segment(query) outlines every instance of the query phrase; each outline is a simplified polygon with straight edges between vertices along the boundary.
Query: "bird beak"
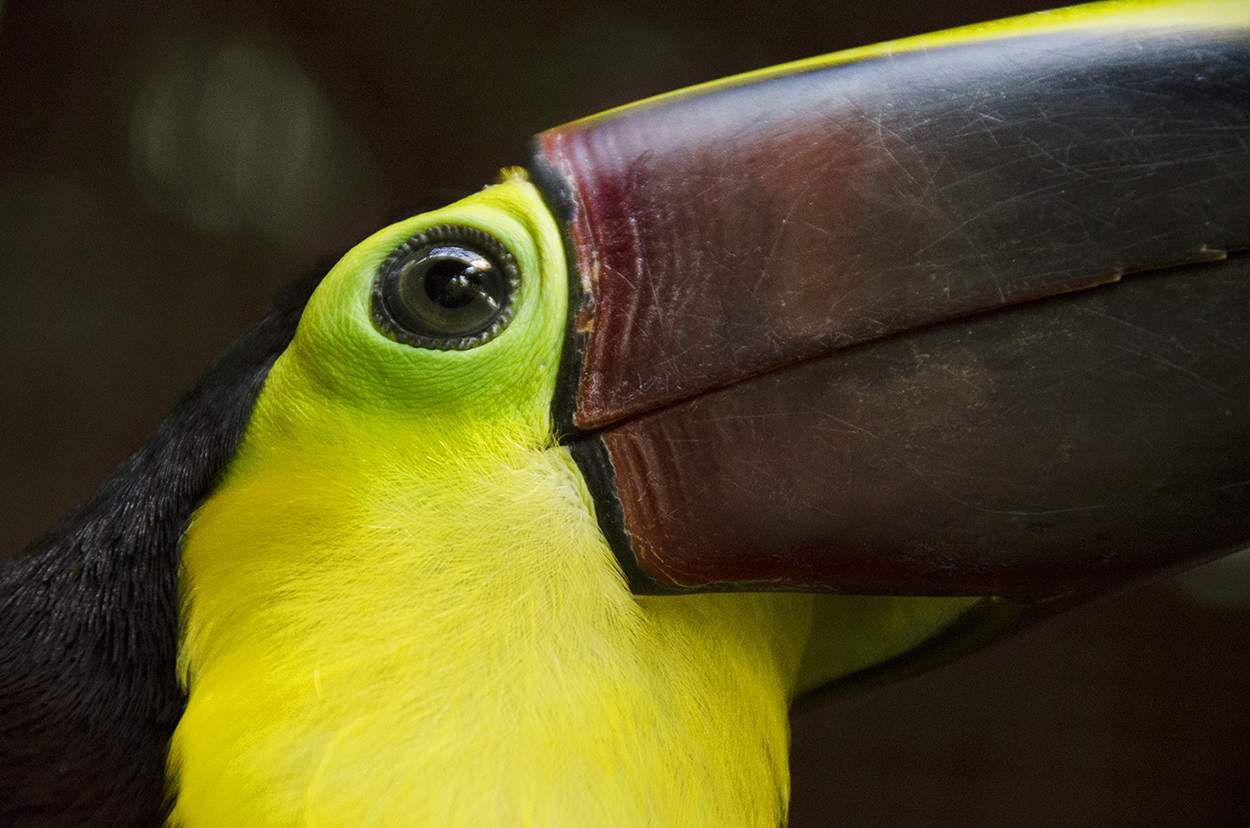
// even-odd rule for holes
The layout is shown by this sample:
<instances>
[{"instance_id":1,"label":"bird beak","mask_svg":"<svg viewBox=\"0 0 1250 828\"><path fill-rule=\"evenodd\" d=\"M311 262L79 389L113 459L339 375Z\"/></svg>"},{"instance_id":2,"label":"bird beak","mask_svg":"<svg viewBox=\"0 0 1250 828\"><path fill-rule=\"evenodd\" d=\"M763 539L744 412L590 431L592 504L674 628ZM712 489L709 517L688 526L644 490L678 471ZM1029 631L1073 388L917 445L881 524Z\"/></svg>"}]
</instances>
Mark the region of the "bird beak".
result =
<instances>
[{"instance_id":1,"label":"bird beak","mask_svg":"<svg viewBox=\"0 0 1250 828\"><path fill-rule=\"evenodd\" d=\"M815 59L663 96L544 132L536 139L532 170L566 232L574 297L555 414L596 502L599 521L637 592L792 590L914 595L995 595L1030 604L1079 597L1250 545L1250 255L1250 175L1250 5L1230 1L1080 7Z\"/></svg>"}]
</instances>

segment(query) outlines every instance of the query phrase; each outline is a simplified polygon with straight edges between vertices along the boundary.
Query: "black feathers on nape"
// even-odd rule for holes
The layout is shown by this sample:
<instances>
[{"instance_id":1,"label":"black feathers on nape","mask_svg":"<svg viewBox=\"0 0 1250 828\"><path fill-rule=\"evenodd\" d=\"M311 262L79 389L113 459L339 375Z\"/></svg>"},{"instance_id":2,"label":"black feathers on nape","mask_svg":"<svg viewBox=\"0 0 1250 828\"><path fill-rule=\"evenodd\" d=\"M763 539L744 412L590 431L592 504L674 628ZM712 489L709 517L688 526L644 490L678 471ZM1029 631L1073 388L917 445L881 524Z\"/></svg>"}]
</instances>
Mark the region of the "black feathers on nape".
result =
<instances>
[{"instance_id":1,"label":"black feathers on nape","mask_svg":"<svg viewBox=\"0 0 1250 828\"><path fill-rule=\"evenodd\" d=\"M270 367L291 340L301 313L318 278L302 280L284 291L268 316L231 346L160 425L154 436L125 462L95 496L13 560L0 562L0 825L161 825L168 814L165 769L169 740L186 701L175 677L180 603L177 582L180 538L192 513L212 489L236 449Z\"/></svg>"}]
</instances>

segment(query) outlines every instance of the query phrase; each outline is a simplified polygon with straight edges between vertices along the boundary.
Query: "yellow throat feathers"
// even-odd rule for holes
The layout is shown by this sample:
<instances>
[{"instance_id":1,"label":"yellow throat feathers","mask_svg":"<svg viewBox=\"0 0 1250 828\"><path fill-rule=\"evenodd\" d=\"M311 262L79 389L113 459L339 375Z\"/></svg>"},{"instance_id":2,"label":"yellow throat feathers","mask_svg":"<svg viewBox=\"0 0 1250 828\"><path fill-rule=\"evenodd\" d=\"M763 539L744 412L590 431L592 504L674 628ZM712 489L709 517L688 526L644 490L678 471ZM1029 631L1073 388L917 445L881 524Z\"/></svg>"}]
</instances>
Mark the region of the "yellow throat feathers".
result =
<instances>
[{"instance_id":1,"label":"yellow throat feathers","mask_svg":"<svg viewBox=\"0 0 1250 828\"><path fill-rule=\"evenodd\" d=\"M182 674L190 699L171 746L172 821L187 825L778 825L784 818L788 796L787 709L795 690L901 650L952 618L965 602L743 594L648 598L632 596L598 529L579 471L551 434L549 413L566 307L565 264L556 225L530 184L516 174L464 201L382 230L345 256L313 295L292 345L274 365L227 478L195 518L184 541ZM431 351L402 345L379 334L369 317L370 283L381 260L411 235L443 223L489 231L509 248L523 277L514 320L494 341L468 351ZM824 629L845 633L806 647L815 616Z\"/></svg>"}]
</instances>

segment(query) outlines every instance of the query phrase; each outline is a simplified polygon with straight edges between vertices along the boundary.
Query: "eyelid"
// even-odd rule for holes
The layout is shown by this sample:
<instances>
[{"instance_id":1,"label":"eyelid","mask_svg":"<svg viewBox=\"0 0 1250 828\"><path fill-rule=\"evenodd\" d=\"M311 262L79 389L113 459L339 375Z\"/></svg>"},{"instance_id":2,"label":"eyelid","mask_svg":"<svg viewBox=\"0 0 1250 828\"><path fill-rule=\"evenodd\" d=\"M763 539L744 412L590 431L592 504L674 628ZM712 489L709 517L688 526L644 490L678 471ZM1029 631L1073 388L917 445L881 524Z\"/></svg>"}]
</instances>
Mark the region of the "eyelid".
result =
<instances>
[{"instance_id":1,"label":"eyelid","mask_svg":"<svg viewBox=\"0 0 1250 828\"><path fill-rule=\"evenodd\" d=\"M473 227L449 224L430 227L401 243L380 265L372 282L372 316L375 327L388 338L409 346L433 350L470 350L495 338L508 326L515 314L515 304L521 285L518 266L510 250L499 240L490 234ZM504 294L490 303L497 313L484 328L468 334L449 334L444 336L433 330L416 330L393 312L390 305L398 280L403 274L400 269L412 254L426 248L449 247L453 244L479 256L471 265L484 273L499 272L505 280Z\"/></svg>"}]
</instances>

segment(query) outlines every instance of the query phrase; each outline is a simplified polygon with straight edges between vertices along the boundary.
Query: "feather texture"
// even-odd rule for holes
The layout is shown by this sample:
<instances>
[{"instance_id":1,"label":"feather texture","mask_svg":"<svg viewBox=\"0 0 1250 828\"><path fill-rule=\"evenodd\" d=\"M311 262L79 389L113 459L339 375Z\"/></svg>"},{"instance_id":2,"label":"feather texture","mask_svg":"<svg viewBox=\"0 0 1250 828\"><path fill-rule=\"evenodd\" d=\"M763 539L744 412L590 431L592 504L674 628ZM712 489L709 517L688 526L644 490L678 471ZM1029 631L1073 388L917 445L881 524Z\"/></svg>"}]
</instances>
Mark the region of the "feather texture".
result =
<instances>
[{"instance_id":1,"label":"feather texture","mask_svg":"<svg viewBox=\"0 0 1250 828\"><path fill-rule=\"evenodd\" d=\"M180 537L193 510L209 492L237 447L268 369L290 340L314 281L304 280L284 294L276 309L221 358L161 425L156 434L120 467L99 493L17 557L0 565L0 825L153 825L162 822L166 807L164 771L168 741L185 702L175 671L178 620L177 573Z\"/></svg>"}]
</instances>

